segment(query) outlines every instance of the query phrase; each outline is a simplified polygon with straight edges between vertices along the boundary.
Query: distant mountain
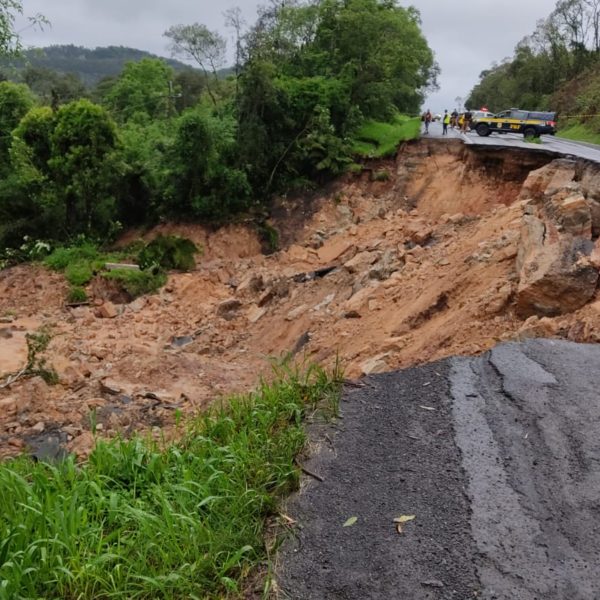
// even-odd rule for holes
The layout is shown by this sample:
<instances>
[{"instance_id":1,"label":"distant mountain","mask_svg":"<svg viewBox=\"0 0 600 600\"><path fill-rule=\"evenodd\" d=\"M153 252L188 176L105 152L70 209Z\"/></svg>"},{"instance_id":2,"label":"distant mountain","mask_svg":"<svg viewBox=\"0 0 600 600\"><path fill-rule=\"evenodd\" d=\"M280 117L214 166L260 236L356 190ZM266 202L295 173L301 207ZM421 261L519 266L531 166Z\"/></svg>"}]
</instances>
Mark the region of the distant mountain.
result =
<instances>
[{"instance_id":1,"label":"distant mountain","mask_svg":"<svg viewBox=\"0 0 600 600\"><path fill-rule=\"evenodd\" d=\"M100 47L92 49L71 45L56 45L48 47L26 50L23 58L0 61L0 70L10 76L11 72L23 70L27 65L51 70L60 73L78 75L86 86L92 87L105 77L110 76L117 76L122 70L125 63L132 61L138 61L144 58L162 58L177 71L192 70L190 66L176 60L157 56L148 52L128 47L118 46Z\"/></svg>"}]
</instances>

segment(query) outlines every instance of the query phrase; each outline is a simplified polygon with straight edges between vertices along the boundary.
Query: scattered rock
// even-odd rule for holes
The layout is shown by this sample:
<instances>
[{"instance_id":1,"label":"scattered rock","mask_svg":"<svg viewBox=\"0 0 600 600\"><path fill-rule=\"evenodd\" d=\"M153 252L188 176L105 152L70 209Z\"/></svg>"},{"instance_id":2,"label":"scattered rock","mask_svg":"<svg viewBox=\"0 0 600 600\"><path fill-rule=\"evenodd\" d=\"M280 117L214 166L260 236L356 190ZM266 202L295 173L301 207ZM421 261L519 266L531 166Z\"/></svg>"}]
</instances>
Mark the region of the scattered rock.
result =
<instances>
[{"instance_id":1,"label":"scattered rock","mask_svg":"<svg viewBox=\"0 0 600 600\"><path fill-rule=\"evenodd\" d=\"M300 317L303 314L308 310L308 305L304 304L302 304L289 312L285 317L286 321L293 321Z\"/></svg>"},{"instance_id":2,"label":"scattered rock","mask_svg":"<svg viewBox=\"0 0 600 600\"><path fill-rule=\"evenodd\" d=\"M346 255L351 258L349 255L356 252L356 248L351 241L345 240L337 240L335 239L327 243L320 248L318 252L318 256L320 261L325 264L331 263Z\"/></svg>"},{"instance_id":3,"label":"scattered rock","mask_svg":"<svg viewBox=\"0 0 600 600\"><path fill-rule=\"evenodd\" d=\"M364 376L372 374L381 373L389 369L389 367L385 359L388 358L389 354L385 353L372 357L360 364L361 371Z\"/></svg>"},{"instance_id":4,"label":"scattered rock","mask_svg":"<svg viewBox=\"0 0 600 600\"><path fill-rule=\"evenodd\" d=\"M218 304L216 312L217 316L219 316L228 320L229 320L235 317L235 313L241 308L242 304L240 301L234 298L233 298L222 301Z\"/></svg>"},{"instance_id":5,"label":"scattered rock","mask_svg":"<svg viewBox=\"0 0 600 600\"><path fill-rule=\"evenodd\" d=\"M104 303L95 309L95 313L98 318L112 319L118 316L119 312L116 307L113 303L109 301L105 301Z\"/></svg>"},{"instance_id":6,"label":"scattered rock","mask_svg":"<svg viewBox=\"0 0 600 600\"><path fill-rule=\"evenodd\" d=\"M259 305L253 305L249 310L247 314L247 318L250 323L255 323L259 321L267 312L267 308L258 306Z\"/></svg>"}]
</instances>

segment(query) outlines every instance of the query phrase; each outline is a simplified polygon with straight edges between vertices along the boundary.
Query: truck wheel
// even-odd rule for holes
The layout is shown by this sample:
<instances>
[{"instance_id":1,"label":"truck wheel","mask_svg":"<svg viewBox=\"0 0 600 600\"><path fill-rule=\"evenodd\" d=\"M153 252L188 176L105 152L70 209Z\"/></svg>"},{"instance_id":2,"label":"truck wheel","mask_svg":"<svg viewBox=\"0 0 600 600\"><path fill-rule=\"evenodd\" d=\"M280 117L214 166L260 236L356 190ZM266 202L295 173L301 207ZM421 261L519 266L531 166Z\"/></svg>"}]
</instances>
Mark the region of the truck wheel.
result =
<instances>
[{"instance_id":1,"label":"truck wheel","mask_svg":"<svg viewBox=\"0 0 600 600\"><path fill-rule=\"evenodd\" d=\"M481 123L477 125L476 130L477 134L482 137L486 137L490 135L491 131L490 132L488 125L485 124L485 123Z\"/></svg>"},{"instance_id":2,"label":"truck wheel","mask_svg":"<svg viewBox=\"0 0 600 600\"><path fill-rule=\"evenodd\" d=\"M525 138L532 138L537 136L537 132L535 128L531 127L528 127L524 129L523 134Z\"/></svg>"}]
</instances>

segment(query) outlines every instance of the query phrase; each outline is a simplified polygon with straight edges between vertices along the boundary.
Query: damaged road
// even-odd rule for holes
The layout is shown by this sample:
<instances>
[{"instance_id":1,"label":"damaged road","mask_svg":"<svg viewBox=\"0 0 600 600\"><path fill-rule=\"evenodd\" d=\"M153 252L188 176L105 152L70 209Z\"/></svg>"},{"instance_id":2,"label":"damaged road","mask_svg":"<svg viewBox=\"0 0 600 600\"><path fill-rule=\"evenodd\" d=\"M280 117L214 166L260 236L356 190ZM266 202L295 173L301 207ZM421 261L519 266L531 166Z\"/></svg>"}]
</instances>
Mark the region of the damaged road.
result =
<instances>
[{"instance_id":1,"label":"damaged road","mask_svg":"<svg viewBox=\"0 0 600 600\"><path fill-rule=\"evenodd\" d=\"M600 597L600 521L600 446L599 347L556 340L531 340L501 345L479 358L452 358L421 367L368 377L362 387L347 389L342 404L342 417L328 432L315 432L317 448L305 463L310 472L318 473L323 481L308 479L287 507L287 514L298 523L295 534L285 542L279 561L278 584L285 597L301 600L322 599L410 599L466 600L472 598L503 600L594 600ZM399 534L393 521L403 515L416 517L404 523Z\"/></svg>"}]
</instances>

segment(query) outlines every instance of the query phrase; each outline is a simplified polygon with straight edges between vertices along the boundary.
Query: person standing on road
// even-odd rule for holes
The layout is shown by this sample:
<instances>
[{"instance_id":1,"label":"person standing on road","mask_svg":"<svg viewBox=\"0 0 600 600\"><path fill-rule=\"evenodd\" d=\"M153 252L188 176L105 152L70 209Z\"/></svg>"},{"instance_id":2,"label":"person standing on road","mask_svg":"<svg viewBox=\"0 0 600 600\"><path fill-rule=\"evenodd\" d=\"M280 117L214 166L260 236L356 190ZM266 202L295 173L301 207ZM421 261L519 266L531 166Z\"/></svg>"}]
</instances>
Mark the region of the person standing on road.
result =
<instances>
[{"instance_id":1,"label":"person standing on road","mask_svg":"<svg viewBox=\"0 0 600 600\"><path fill-rule=\"evenodd\" d=\"M449 113L447 109L446 109L443 116L442 120L443 128L443 135L447 135L448 133L448 126L450 123L451 118Z\"/></svg>"},{"instance_id":2,"label":"person standing on road","mask_svg":"<svg viewBox=\"0 0 600 600\"><path fill-rule=\"evenodd\" d=\"M472 121L472 113L467 109L464 115L462 124L461 131L466 134L470 129L470 125Z\"/></svg>"},{"instance_id":3,"label":"person standing on road","mask_svg":"<svg viewBox=\"0 0 600 600\"><path fill-rule=\"evenodd\" d=\"M424 133L427 134L429 133L429 127L433 117L431 112L428 108L426 112L424 115L422 120L423 120L425 126L425 130Z\"/></svg>"},{"instance_id":4,"label":"person standing on road","mask_svg":"<svg viewBox=\"0 0 600 600\"><path fill-rule=\"evenodd\" d=\"M458 125L458 116L459 118L458 112L455 108L451 115L451 124L452 128L456 128Z\"/></svg>"}]
</instances>

